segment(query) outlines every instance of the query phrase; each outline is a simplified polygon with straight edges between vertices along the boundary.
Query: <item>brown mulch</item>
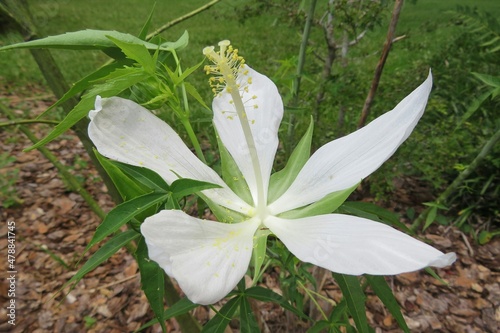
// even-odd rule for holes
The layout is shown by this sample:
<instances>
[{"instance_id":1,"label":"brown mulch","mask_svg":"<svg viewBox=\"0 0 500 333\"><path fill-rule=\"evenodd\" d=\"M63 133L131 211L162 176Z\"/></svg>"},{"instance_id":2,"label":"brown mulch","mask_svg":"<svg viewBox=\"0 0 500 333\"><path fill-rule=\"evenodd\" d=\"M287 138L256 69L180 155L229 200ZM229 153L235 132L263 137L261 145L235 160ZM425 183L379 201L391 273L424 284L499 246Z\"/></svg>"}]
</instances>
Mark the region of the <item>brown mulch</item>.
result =
<instances>
[{"instance_id":1,"label":"brown mulch","mask_svg":"<svg viewBox=\"0 0 500 333\"><path fill-rule=\"evenodd\" d=\"M15 162L0 169L0 177L13 177L13 170L19 170L15 188L20 201L18 205L7 208L0 206L0 254L7 257L7 221L14 221L16 225L16 281L15 290L16 310L15 327L7 322L8 289L7 270L2 268L0 290L0 332L132 332L154 317L141 290L137 265L131 256L123 249L104 264L90 273L72 290L66 289L62 294L58 291L75 273L80 266L77 262L100 221L78 194L69 192L53 166L38 151L22 152L31 142L12 128L8 130L0 129L0 154L6 152L15 157ZM399 275L388 279L412 332L498 332L500 319L500 293L499 276L500 239L496 238L484 246L480 246L456 228L439 226L430 229L425 236L436 247L446 252L455 251L460 259L451 267L437 271L448 284L446 286L423 271ZM110 210L113 205L77 138L71 132L46 145L81 181L103 209ZM0 101L11 108L21 119L28 109L31 116L39 114L55 100L41 88L34 86L11 93L4 87L0 87ZM263 332L305 332L306 328L297 319L271 304L255 304ZM368 290L368 317L376 332L399 332L394 319L375 296ZM323 286L322 293L330 300L320 303L324 310L330 310L333 303L340 301L341 293L328 274L319 269L314 272ZM271 268L263 278L263 284L279 293L278 271ZM202 323L215 314L211 309L200 307L193 313ZM48 125L29 125L38 136L48 132ZM169 332L179 332L178 324L173 320L167 324ZM157 325L147 332L162 332ZM0 122L6 121L6 117L0 114ZM313 315L320 319L319 314L313 311Z\"/></svg>"}]
</instances>

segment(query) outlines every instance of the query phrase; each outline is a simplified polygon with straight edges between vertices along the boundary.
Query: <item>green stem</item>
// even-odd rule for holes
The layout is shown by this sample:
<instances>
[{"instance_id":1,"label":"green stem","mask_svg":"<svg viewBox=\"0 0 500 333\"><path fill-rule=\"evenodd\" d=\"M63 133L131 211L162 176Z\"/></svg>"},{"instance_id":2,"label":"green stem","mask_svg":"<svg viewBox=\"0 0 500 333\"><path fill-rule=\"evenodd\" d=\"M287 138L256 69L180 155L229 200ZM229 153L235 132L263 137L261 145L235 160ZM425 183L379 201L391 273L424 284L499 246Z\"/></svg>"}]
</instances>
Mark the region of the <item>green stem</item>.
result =
<instances>
[{"instance_id":1,"label":"green stem","mask_svg":"<svg viewBox=\"0 0 500 333\"><path fill-rule=\"evenodd\" d=\"M193 129L189 120L190 116L189 102L187 98L187 94L184 82L181 82L180 86L183 100L184 114L180 116L181 122L185 128L194 148L198 158L206 164L207 163L202 151L201 146L196 135L195 134ZM182 70L180 62L174 49L172 53L179 71L179 76L182 76Z\"/></svg>"},{"instance_id":2,"label":"green stem","mask_svg":"<svg viewBox=\"0 0 500 333\"><path fill-rule=\"evenodd\" d=\"M194 131L188 118L180 117L181 122L185 128L188 135L192 143L198 158L206 164L207 163L203 154L201 147Z\"/></svg>"},{"instance_id":3,"label":"green stem","mask_svg":"<svg viewBox=\"0 0 500 333\"><path fill-rule=\"evenodd\" d=\"M24 124L41 123L52 124L56 125L60 123L58 121L50 120L44 120L30 119L26 119L24 120L13 120L8 122L0 123L0 127L3 127L12 126Z\"/></svg>"},{"instance_id":4,"label":"green stem","mask_svg":"<svg viewBox=\"0 0 500 333\"><path fill-rule=\"evenodd\" d=\"M292 95L291 106L295 108L298 104L298 99L300 88L301 79L305 62L307 45L310 34L310 31L314 15L317 0L312 0L310 4L309 11L306 20L302 37L299 53L296 75L292 89ZM293 141L294 131L294 127L295 117L293 113L290 113L289 118L289 124L287 132L287 140L285 140L285 149L287 154L289 155L291 151L291 145Z\"/></svg>"}]
</instances>

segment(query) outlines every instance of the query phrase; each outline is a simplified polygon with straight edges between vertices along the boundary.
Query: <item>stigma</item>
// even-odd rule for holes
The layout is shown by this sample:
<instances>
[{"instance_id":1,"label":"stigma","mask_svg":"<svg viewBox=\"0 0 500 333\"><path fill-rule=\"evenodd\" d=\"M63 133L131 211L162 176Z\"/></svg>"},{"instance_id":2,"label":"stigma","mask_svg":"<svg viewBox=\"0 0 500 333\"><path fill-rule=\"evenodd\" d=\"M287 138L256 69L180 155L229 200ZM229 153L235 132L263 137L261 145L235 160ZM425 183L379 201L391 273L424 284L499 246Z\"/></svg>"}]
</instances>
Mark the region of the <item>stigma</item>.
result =
<instances>
[{"instance_id":1,"label":"stigma","mask_svg":"<svg viewBox=\"0 0 500 333\"><path fill-rule=\"evenodd\" d=\"M252 82L252 78L247 76L249 72L243 57L238 54L238 49L233 48L229 40L224 40L218 43L219 51L216 51L214 46L205 47L203 50L203 54L214 64L204 66L204 69L207 75L212 75L209 80L209 83L215 96L219 95L225 90L231 94L234 92L239 91L248 92L248 87Z\"/></svg>"}]
</instances>

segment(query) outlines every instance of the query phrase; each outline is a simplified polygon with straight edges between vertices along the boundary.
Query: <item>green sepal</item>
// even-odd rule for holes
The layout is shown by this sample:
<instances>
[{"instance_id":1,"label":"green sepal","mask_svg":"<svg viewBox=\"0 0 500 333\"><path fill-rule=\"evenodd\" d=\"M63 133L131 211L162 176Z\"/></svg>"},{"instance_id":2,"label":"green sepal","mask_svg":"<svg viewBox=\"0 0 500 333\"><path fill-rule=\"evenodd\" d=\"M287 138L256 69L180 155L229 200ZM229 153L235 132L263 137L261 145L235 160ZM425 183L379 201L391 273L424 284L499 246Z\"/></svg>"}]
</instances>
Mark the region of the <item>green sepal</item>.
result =
<instances>
[{"instance_id":1,"label":"green sepal","mask_svg":"<svg viewBox=\"0 0 500 333\"><path fill-rule=\"evenodd\" d=\"M224 333L226 329L234 314L238 308L240 304L240 297L238 296L229 300L217 313L208 323L206 323L201 332L204 333Z\"/></svg>"},{"instance_id":2,"label":"green sepal","mask_svg":"<svg viewBox=\"0 0 500 333\"><path fill-rule=\"evenodd\" d=\"M228 151L218 135L217 134L217 138L221 163L221 171L222 177L226 184L243 200L250 205L252 205L253 201L250 190L244 177L236 163L233 158Z\"/></svg>"},{"instance_id":3,"label":"green sepal","mask_svg":"<svg viewBox=\"0 0 500 333\"><path fill-rule=\"evenodd\" d=\"M285 167L281 170L271 175L269 187L268 202L271 203L280 197L289 187L295 179L302 168L310 157L310 153L313 131L313 121L311 116L310 125L292 153Z\"/></svg>"},{"instance_id":4,"label":"green sepal","mask_svg":"<svg viewBox=\"0 0 500 333\"><path fill-rule=\"evenodd\" d=\"M369 328L368 321L366 316L365 303L365 295L359 281L358 277L350 275L340 274L336 273L332 273L334 278L338 284L342 292L344 299L346 300L350 315L351 315L356 325L358 332L363 333L370 333Z\"/></svg>"},{"instance_id":5,"label":"green sepal","mask_svg":"<svg viewBox=\"0 0 500 333\"><path fill-rule=\"evenodd\" d=\"M149 259L147 246L143 237L138 242L136 253L136 259L138 263L141 279L141 287L145 294L157 320L160 324L163 332L166 332L164 307L163 298L165 285L164 284L164 272L157 263Z\"/></svg>"},{"instance_id":6,"label":"green sepal","mask_svg":"<svg viewBox=\"0 0 500 333\"><path fill-rule=\"evenodd\" d=\"M405 333L409 333L410 331L402 314L401 309L393 293L384 276L379 276L365 275L366 280L370 285L372 289L379 298L390 312L395 319L399 326Z\"/></svg>"},{"instance_id":7,"label":"green sepal","mask_svg":"<svg viewBox=\"0 0 500 333\"><path fill-rule=\"evenodd\" d=\"M254 267L253 285L255 285L257 281L261 275L261 269L263 264L266 257L267 243L267 239L270 233L270 230L266 230L258 229L254 237L254 245L252 255L252 263Z\"/></svg>"},{"instance_id":8,"label":"green sepal","mask_svg":"<svg viewBox=\"0 0 500 333\"><path fill-rule=\"evenodd\" d=\"M198 196L203 199L203 200L208 206L219 222L226 223L235 223L243 221L248 219L248 216L238 212L229 209L223 206L217 204L201 193L198 193Z\"/></svg>"},{"instance_id":9,"label":"green sepal","mask_svg":"<svg viewBox=\"0 0 500 333\"><path fill-rule=\"evenodd\" d=\"M331 213L338 209L345 201L356 188L357 188L358 184L357 184L352 187L344 190L331 193L327 195L318 201L304 207L285 212L278 216L282 218L294 219Z\"/></svg>"}]
</instances>

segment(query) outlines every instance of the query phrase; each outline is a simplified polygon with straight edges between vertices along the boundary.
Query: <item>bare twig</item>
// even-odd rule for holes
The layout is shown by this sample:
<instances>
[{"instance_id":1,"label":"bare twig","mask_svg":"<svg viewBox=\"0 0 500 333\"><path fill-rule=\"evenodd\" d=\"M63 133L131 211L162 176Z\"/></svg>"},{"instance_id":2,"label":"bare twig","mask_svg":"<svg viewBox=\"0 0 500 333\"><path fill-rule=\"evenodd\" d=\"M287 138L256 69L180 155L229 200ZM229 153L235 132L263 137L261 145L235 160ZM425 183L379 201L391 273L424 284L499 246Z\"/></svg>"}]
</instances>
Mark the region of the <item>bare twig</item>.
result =
<instances>
[{"instance_id":1,"label":"bare twig","mask_svg":"<svg viewBox=\"0 0 500 333\"><path fill-rule=\"evenodd\" d=\"M396 0L392 14L392 16L381 56L377 65L373 81L367 97L365 101L361 115L358 124L358 128L363 127L369 114L371 106L373 102L376 91L378 87L379 83L383 70L386 61L392 45L396 28L401 10L404 0Z\"/></svg>"},{"instance_id":2,"label":"bare twig","mask_svg":"<svg viewBox=\"0 0 500 333\"><path fill-rule=\"evenodd\" d=\"M217 3L221 1L222 0L213 0L208 3L188 13L169 22L168 22L153 32L147 35L146 40L149 40L155 36L175 25L180 23L196 15L205 10L206 10Z\"/></svg>"}]
</instances>

